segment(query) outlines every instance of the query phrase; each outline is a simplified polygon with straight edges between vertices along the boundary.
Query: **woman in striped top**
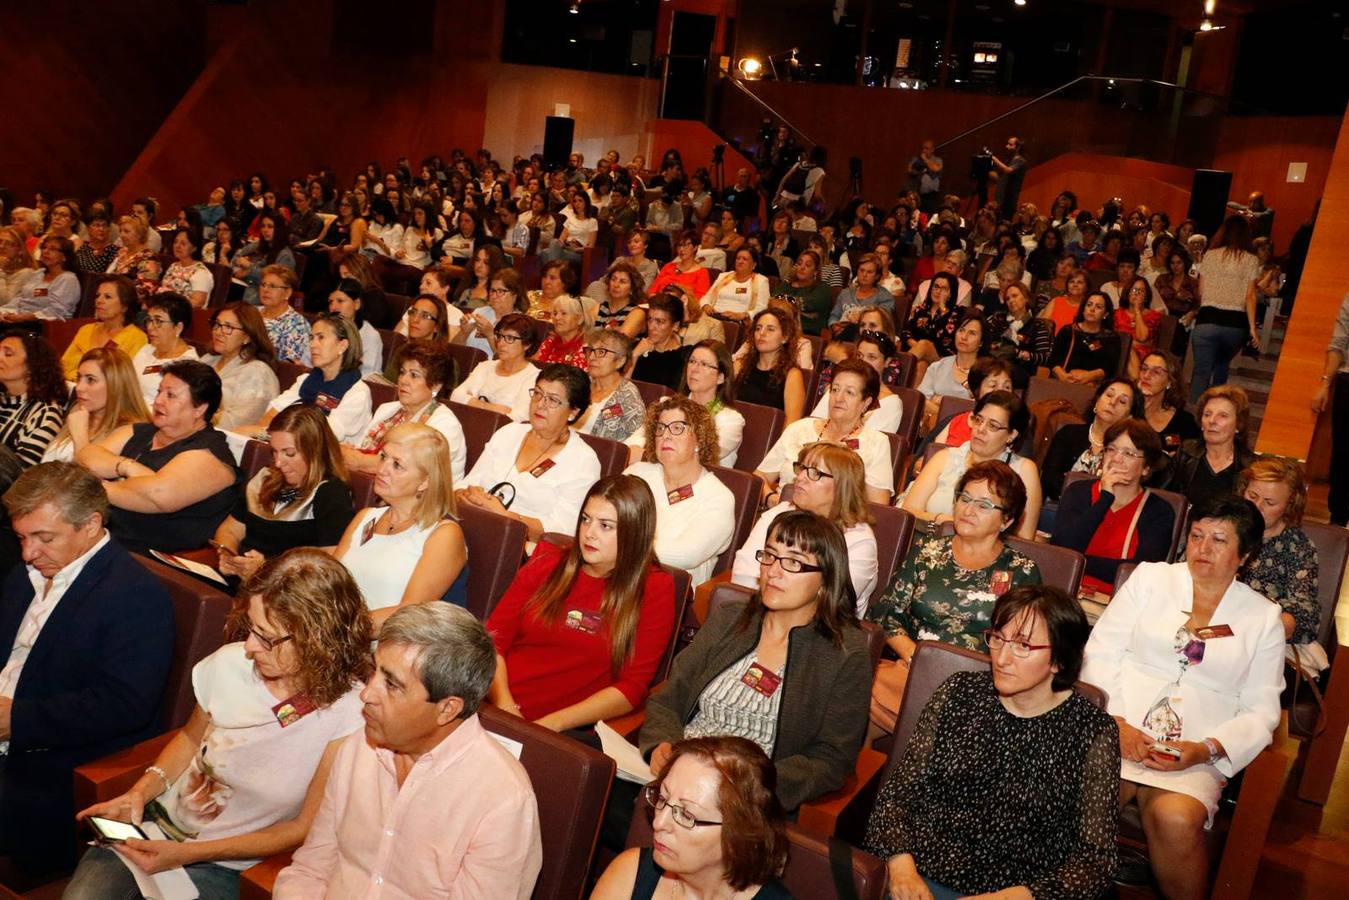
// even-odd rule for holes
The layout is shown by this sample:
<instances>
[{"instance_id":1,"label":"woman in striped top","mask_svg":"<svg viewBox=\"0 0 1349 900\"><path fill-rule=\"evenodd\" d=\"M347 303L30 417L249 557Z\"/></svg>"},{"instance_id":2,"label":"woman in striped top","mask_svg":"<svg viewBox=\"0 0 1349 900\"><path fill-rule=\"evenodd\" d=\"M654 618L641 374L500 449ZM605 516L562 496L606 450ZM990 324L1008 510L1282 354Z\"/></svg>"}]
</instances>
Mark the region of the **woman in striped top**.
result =
<instances>
[{"instance_id":1,"label":"woman in striped top","mask_svg":"<svg viewBox=\"0 0 1349 900\"><path fill-rule=\"evenodd\" d=\"M39 462L44 451L62 426L67 392L59 361L51 348L38 335L11 329L0 340L0 422L0 487L8 487L21 471Z\"/></svg>"}]
</instances>

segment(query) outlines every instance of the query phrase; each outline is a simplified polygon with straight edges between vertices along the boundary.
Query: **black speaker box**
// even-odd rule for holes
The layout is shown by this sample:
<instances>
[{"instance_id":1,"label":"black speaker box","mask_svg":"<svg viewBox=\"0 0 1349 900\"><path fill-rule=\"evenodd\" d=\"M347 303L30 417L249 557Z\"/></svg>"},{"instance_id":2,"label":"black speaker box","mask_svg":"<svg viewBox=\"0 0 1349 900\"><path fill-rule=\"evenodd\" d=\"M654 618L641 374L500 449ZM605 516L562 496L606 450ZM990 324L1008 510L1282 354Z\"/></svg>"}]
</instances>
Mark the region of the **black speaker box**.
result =
<instances>
[{"instance_id":1,"label":"black speaker box","mask_svg":"<svg viewBox=\"0 0 1349 900\"><path fill-rule=\"evenodd\" d=\"M564 167L567 163L573 147L575 120L569 117L546 116L543 153L546 164L550 167Z\"/></svg>"},{"instance_id":2,"label":"black speaker box","mask_svg":"<svg viewBox=\"0 0 1349 900\"><path fill-rule=\"evenodd\" d=\"M1230 195L1233 173L1226 171L1203 169L1197 169L1194 174L1190 203L1187 216L1196 222L1197 232L1212 237L1221 225L1226 215L1226 203Z\"/></svg>"}]
</instances>

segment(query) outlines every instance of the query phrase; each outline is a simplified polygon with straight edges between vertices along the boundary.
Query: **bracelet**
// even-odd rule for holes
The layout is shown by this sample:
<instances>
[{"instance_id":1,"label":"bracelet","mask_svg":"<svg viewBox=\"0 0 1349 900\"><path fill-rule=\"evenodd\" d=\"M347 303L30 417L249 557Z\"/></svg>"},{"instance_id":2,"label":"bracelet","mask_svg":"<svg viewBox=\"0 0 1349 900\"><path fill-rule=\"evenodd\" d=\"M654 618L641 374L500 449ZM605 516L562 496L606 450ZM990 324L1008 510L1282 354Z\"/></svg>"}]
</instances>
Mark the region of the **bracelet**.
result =
<instances>
[{"instance_id":1,"label":"bracelet","mask_svg":"<svg viewBox=\"0 0 1349 900\"><path fill-rule=\"evenodd\" d=\"M1209 752L1208 764L1214 765L1221 757L1225 755L1220 749L1216 741L1212 738L1205 738L1202 742Z\"/></svg>"},{"instance_id":2,"label":"bracelet","mask_svg":"<svg viewBox=\"0 0 1349 900\"><path fill-rule=\"evenodd\" d=\"M163 792L167 792L170 788L170 782L165 771L160 767L156 765L152 765L145 770L146 774L152 773L156 775L160 778L164 785Z\"/></svg>"}]
</instances>

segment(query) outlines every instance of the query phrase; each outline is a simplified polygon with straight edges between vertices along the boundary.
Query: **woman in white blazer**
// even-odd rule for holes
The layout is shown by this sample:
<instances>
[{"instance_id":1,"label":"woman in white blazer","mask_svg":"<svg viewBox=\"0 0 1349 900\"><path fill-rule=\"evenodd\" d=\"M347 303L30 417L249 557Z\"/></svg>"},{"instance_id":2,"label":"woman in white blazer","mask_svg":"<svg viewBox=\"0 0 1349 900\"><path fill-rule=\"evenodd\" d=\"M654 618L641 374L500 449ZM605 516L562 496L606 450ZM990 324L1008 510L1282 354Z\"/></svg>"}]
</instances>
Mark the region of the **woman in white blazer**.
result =
<instances>
[{"instance_id":1,"label":"woman in white blazer","mask_svg":"<svg viewBox=\"0 0 1349 900\"><path fill-rule=\"evenodd\" d=\"M1109 711L1119 726L1122 763L1121 802L1138 802L1154 872L1167 897L1198 897L1205 894L1209 868L1204 833L1217 807L1223 787L1267 746L1280 720L1284 642L1279 606L1235 579L1241 565L1259 553L1264 524L1253 503L1233 496L1220 496L1199 503L1193 510L1184 563L1142 563L1111 601L1088 640L1082 679L1106 691Z\"/></svg>"}]
</instances>

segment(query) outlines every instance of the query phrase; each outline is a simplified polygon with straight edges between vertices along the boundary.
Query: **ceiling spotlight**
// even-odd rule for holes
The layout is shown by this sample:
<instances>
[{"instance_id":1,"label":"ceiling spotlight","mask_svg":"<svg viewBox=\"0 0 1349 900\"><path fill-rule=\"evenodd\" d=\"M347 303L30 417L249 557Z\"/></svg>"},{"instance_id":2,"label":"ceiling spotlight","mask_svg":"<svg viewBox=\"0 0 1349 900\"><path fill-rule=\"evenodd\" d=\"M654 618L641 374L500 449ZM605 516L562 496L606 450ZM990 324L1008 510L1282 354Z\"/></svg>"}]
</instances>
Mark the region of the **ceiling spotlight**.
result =
<instances>
[{"instance_id":1,"label":"ceiling spotlight","mask_svg":"<svg viewBox=\"0 0 1349 900\"><path fill-rule=\"evenodd\" d=\"M752 80L758 79L762 76L763 66L759 60L753 57L746 57L739 60L738 69L745 78Z\"/></svg>"},{"instance_id":2,"label":"ceiling spotlight","mask_svg":"<svg viewBox=\"0 0 1349 900\"><path fill-rule=\"evenodd\" d=\"M1022 7L1027 6L1027 0L1013 0L1015 6Z\"/></svg>"},{"instance_id":3,"label":"ceiling spotlight","mask_svg":"<svg viewBox=\"0 0 1349 900\"><path fill-rule=\"evenodd\" d=\"M1203 6L1204 12L1206 16L1211 16L1214 14L1216 6L1216 0L1204 0Z\"/></svg>"},{"instance_id":4,"label":"ceiling spotlight","mask_svg":"<svg viewBox=\"0 0 1349 900\"><path fill-rule=\"evenodd\" d=\"M570 4L569 11L570 14L579 14L579 7L580 5L579 0L577 2L573 2Z\"/></svg>"}]
</instances>

